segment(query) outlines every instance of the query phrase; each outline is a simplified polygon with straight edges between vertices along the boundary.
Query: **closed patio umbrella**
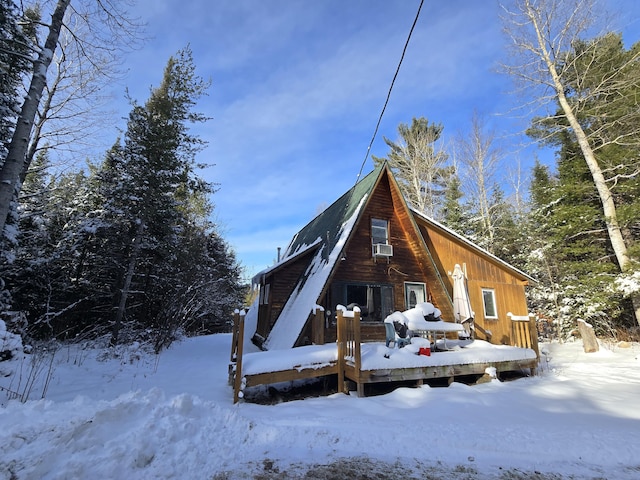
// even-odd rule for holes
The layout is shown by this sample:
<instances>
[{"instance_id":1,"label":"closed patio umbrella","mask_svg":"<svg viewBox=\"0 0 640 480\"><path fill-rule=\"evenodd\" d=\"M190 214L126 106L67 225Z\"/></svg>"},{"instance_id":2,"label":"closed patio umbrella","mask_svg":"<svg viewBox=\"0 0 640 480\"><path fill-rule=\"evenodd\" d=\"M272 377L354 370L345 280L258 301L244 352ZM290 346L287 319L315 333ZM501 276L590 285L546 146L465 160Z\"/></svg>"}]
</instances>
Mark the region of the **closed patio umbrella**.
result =
<instances>
[{"instance_id":1,"label":"closed patio umbrella","mask_svg":"<svg viewBox=\"0 0 640 480\"><path fill-rule=\"evenodd\" d=\"M466 281L465 275L459 264L456 264L452 276L454 281L453 284L453 304L455 321L464 325L467 332L470 336L474 317L474 313L471 307Z\"/></svg>"}]
</instances>

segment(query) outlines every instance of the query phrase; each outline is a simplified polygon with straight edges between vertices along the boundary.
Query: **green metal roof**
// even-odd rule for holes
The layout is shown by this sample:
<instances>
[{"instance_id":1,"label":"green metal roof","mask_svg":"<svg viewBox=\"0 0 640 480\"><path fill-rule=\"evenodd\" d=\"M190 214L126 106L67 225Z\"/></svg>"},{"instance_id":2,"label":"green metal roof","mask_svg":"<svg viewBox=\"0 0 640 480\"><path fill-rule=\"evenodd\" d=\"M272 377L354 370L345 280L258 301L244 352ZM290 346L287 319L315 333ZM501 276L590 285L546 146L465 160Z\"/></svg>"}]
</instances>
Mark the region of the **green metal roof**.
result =
<instances>
[{"instance_id":1,"label":"green metal roof","mask_svg":"<svg viewBox=\"0 0 640 480\"><path fill-rule=\"evenodd\" d=\"M294 236L285 253L285 258L295 254L300 250L318 241L327 247L323 249L323 258L326 260L341 233L342 226L353 214L363 198L371 193L384 166L383 164L372 171L303 228Z\"/></svg>"}]
</instances>

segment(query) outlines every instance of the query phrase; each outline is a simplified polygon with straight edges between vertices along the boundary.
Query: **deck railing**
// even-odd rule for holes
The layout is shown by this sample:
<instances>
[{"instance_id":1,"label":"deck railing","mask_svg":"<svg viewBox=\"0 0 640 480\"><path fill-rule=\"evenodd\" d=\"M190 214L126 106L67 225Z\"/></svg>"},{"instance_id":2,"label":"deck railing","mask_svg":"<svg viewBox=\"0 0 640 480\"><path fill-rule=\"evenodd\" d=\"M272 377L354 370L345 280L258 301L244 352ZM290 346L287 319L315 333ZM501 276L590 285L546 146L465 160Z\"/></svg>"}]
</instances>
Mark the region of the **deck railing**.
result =
<instances>
[{"instance_id":1,"label":"deck railing","mask_svg":"<svg viewBox=\"0 0 640 480\"><path fill-rule=\"evenodd\" d=\"M512 323L512 335L514 346L525 348L530 348L539 354L538 345L536 321L535 316L531 315L515 315L510 312L506 314L510 319Z\"/></svg>"},{"instance_id":2,"label":"deck railing","mask_svg":"<svg viewBox=\"0 0 640 480\"><path fill-rule=\"evenodd\" d=\"M245 311L236 311L234 315L229 372L229 385L233 386L235 403L242 399L244 387L338 374L338 391L348 393L347 379L356 383L358 395L363 396L365 383L388 381L413 380L421 381L426 378L454 377L456 375L466 375L478 373L473 365L450 365L408 369L400 368L395 370L386 368L372 376L362 370L360 311L347 311L337 308L337 360L319 368L315 366L301 365L287 370L249 375L243 376L243 346ZM513 335L515 346L532 349L538 354L537 332L535 325L535 318L527 316L517 316L510 313L508 315L512 321ZM524 363L520 361L504 362L505 370L515 367L522 368L522 364L534 372L537 361L533 362L527 359ZM312 312L316 317L312 320L318 327L325 313L317 309Z\"/></svg>"},{"instance_id":3,"label":"deck railing","mask_svg":"<svg viewBox=\"0 0 640 480\"><path fill-rule=\"evenodd\" d=\"M338 389L346 393L349 391L345 388L345 370L349 363L353 368L358 373L361 369L361 350L360 345L361 341L360 328L360 312L357 310L352 312L337 308L337 321L338 371Z\"/></svg>"}]
</instances>

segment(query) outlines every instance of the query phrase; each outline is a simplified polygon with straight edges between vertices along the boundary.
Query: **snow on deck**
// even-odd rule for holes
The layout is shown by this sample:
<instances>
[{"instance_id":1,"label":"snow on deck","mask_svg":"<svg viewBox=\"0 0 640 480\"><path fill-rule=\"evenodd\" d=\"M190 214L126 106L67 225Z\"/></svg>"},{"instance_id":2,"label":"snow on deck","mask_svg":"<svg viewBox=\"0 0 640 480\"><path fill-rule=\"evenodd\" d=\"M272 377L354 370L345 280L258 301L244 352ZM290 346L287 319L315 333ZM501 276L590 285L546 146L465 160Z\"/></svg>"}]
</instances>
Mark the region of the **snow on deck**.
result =
<instances>
[{"instance_id":1,"label":"snow on deck","mask_svg":"<svg viewBox=\"0 0 640 480\"><path fill-rule=\"evenodd\" d=\"M384 343L361 343L362 361L362 370L376 370L394 368L405 368L504 362L511 361L525 361L537 359L535 352L530 349L501 345L494 345L484 341L476 340L470 343L466 341L447 340L448 351L432 352L431 356L417 355L419 348L430 345L428 340L416 337L412 339L412 343L402 349L386 347ZM337 361L337 344L331 344L306 346L283 350L277 350L244 354L242 363L243 375L252 375L270 372L309 368L321 368Z\"/></svg>"}]
</instances>

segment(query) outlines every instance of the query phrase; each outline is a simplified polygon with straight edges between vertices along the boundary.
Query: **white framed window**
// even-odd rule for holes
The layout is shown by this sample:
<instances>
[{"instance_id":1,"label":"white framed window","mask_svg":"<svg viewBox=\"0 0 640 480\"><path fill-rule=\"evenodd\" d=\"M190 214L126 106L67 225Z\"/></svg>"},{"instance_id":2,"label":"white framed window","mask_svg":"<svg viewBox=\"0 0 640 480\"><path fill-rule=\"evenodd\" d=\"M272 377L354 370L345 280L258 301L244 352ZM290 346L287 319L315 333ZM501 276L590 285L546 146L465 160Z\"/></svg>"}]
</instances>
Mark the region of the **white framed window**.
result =
<instances>
[{"instance_id":1,"label":"white framed window","mask_svg":"<svg viewBox=\"0 0 640 480\"><path fill-rule=\"evenodd\" d=\"M371 223L371 231L372 243L373 245L380 244L389 244L389 238L388 221L382 219L372 218Z\"/></svg>"},{"instance_id":2,"label":"white framed window","mask_svg":"<svg viewBox=\"0 0 640 480\"><path fill-rule=\"evenodd\" d=\"M484 317L487 319L497 319L498 317L496 300L495 293L494 289L482 288L482 294L484 309Z\"/></svg>"},{"instance_id":3,"label":"white framed window","mask_svg":"<svg viewBox=\"0 0 640 480\"><path fill-rule=\"evenodd\" d=\"M426 284L418 282L404 282L405 297L405 301L406 309L410 309L414 307L419 303L426 302Z\"/></svg>"}]
</instances>

